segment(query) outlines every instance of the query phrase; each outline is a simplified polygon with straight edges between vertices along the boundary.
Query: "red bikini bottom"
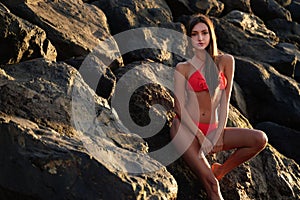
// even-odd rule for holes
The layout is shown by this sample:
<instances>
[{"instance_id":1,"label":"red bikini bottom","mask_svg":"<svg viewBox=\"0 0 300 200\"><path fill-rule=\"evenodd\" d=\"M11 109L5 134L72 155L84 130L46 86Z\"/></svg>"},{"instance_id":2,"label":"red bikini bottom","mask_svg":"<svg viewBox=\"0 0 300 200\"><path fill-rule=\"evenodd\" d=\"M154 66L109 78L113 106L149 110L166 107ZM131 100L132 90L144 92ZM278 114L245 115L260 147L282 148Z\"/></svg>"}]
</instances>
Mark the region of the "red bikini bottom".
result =
<instances>
[{"instance_id":1,"label":"red bikini bottom","mask_svg":"<svg viewBox=\"0 0 300 200\"><path fill-rule=\"evenodd\" d=\"M198 122L198 124L196 121L195 123L200 130L202 131L205 136L209 134L211 131L215 130L218 126L218 124L216 123L211 124L207 123L202 123ZM177 114L175 117L176 118L178 118Z\"/></svg>"},{"instance_id":2,"label":"red bikini bottom","mask_svg":"<svg viewBox=\"0 0 300 200\"><path fill-rule=\"evenodd\" d=\"M211 124L207 123L203 123L197 122L199 123L195 122L198 127L203 133L205 136L209 134L211 131L215 130L218 126L218 124L216 123Z\"/></svg>"}]
</instances>

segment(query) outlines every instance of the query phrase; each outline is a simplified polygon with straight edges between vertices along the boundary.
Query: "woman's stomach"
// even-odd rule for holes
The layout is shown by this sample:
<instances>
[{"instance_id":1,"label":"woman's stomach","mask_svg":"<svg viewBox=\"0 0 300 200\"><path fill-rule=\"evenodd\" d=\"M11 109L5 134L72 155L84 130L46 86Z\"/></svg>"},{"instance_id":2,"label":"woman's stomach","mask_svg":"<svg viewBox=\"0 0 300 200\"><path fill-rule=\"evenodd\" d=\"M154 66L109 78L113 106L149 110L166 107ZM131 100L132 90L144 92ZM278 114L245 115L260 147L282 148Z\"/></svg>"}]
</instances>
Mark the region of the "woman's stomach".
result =
<instances>
[{"instance_id":1,"label":"woman's stomach","mask_svg":"<svg viewBox=\"0 0 300 200\"><path fill-rule=\"evenodd\" d=\"M216 123L217 115L216 111L212 111L212 108L210 98L209 99L205 98L200 98L202 99L197 98L199 99L191 99L188 101L186 103L185 107L192 120L196 122L211 124L212 123Z\"/></svg>"}]
</instances>

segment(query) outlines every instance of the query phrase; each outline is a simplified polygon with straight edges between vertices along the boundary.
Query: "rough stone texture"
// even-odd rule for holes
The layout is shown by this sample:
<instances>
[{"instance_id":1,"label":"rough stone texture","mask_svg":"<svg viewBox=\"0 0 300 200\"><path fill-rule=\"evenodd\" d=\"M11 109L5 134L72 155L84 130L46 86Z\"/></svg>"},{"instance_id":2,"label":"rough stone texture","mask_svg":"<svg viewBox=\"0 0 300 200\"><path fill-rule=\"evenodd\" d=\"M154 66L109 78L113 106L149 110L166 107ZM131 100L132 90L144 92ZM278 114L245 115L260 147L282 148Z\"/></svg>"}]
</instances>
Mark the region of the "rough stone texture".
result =
<instances>
[{"instance_id":1,"label":"rough stone texture","mask_svg":"<svg viewBox=\"0 0 300 200\"><path fill-rule=\"evenodd\" d=\"M170 173L166 171L165 167L147 155L147 145L142 138L128 132L108 106L107 102L96 95L87 85L75 69L63 63L54 63L38 59L6 67L1 72L0 89L1 93L0 104L1 118L0 122L1 152L0 160L1 174L1 196L8 197L12 199L18 198L27 199L81 199L85 198L98 199L149 199L153 198L160 199L174 199L177 191L177 185ZM36 178L32 182L32 176Z\"/></svg>"},{"instance_id":2,"label":"rough stone texture","mask_svg":"<svg viewBox=\"0 0 300 200\"><path fill-rule=\"evenodd\" d=\"M235 25L252 36L254 36L258 38L262 38L268 41L272 44L276 44L279 40L274 32L268 29L265 25L263 21L254 15L253 14L249 14L236 10L234 10L229 13L222 18Z\"/></svg>"},{"instance_id":3,"label":"rough stone texture","mask_svg":"<svg viewBox=\"0 0 300 200\"><path fill-rule=\"evenodd\" d=\"M275 19L267 22L266 24L270 30L274 31L278 37L279 37L282 42L287 42L295 44L299 47L300 45L300 25L296 22L292 22L281 19Z\"/></svg>"},{"instance_id":4,"label":"rough stone texture","mask_svg":"<svg viewBox=\"0 0 300 200\"><path fill-rule=\"evenodd\" d=\"M200 0L196 1L192 0L166 0L166 1L172 12L175 19L182 15L190 15L196 13L201 13L210 15L215 16L219 16L223 10L224 9L224 5L221 1L215 0Z\"/></svg>"},{"instance_id":5,"label":"rough stone texture","mask_svg":"<svg viewBox=\"0 0 300 200\"><path fill-rule=\"evenodd\" d=\"M253 13L262 19L266 21L277 18L285 19L289 21L292 21L290 12L279 4L274 0L250 0L250 2Z\"/></svg>"},{"instance_id":6,"label":"rough stone texture","mask_svg":"<svg viewBox=\"0 0 300 200\"><path fill-rule=\"evenodd\" d=\"M230 3L214 1L128 1L60 0L56 1L30 0L0 0L0 12L20 21L20 17L34 25L27 26L29 32L34 31L37 26L43 29L58 52L58 60L64 60L76 68L72 68L64 63L36 60L24 62L20 59L20 65L1 66L0 73L0 169L0 195L0 199L123 199L205 199L206 195L200 182L180 158L175 162L169 162L177 152L173 149L156 156L155 152L170 144L169 127L174 116L172 109L173 104L172 87L172 73L163 73L164 67L175 66L178 61L184 60L184 54L187 41L181 36L174 36L172 30L185 34L185 28L179 21L185 25L191 15L197 12L206 13L215 16L214 20L217 31L218 44L221 51L234 55L236 59L236 68L233 91L230 108L228 126L251 127L260 122L270 121L278 125L299 130L299 84L286 76L292 77L299 82L299 39L297 19L297 5L299 1L295 0L288 6L289 0L265 1L250 1L251 8L238 5L248 1L235 1ZM299 199L299 166L293 161L286 158L269 145L266 149L253 159L234 170L221 181L221 189L225 199ZM116 29L121 28L125 31L142 27L142 45L152 45L156 48L124 53L129 49L140 44L136 37L125 37L123 43L111 37ZM118 98L121 102L125 100L129 102L118 114L114 106L120 83L126 93L131 88L130 99ZM134 120L133 133L121 123L122 111L130 106L131 112L129 118ZM219 160L221 162L232 152L223 152L210 157L209 161ZM149 26L168 28L166 35L159 31L149 32ZM123 172L149 170L160 168L157 172L141 174ZM142 80L152 83L132 90ZM77 86L75 98L71 98L73 86ZM237 10L222 18L233 6ZM163 167L166 163L170 164L167 169L172 175ZM143 125L153 123L154 128ZM72 105L76 108L71 113L70 109ZM257 8L263 8L263 12L258 12ZM147 133L156 134L148 138ZM93 90L100 96L105 98L97 97ZM21 33L14 38L19 39Z\"/></svg>"},{"instance_id":7,"label":"rough stone texture","mask_svg":"<svg viewBox=\"0 0 300 200\"><path fill-rule=\"evenodd\" d=\"M295 1L293 0L276 0L277 3L284 7L285 7L291 4L293 2L291 1Z\"/></svg>"},{"instance_id":8,"label":"rough stone texture","mask_svg":"<svg viewBox=\"0 0 300 200\"><path fill-rule=\"evenodd\" d=\"M152 31L146 29L140 34L134 32L138 28L155 27L166 28L183 33L184 29L181 24L172 22L173 19L172 14L168 6L164 1L156 0L145 1L131 0L112 1L108 0L94 1L93 4L101 8L108 18L109 25L112 35L121 38L117 42L125 64L128 64L135 61L140 61L150 59L158 62L162 62L169 65L173 65L177 60L176 55L171 54L174 52L168 52L163 48L171 42L165 37L170 32L161 30L160 32ZM145 43L153 45L155 46L150 49L148 49L141 44L146 44ZM130 47L135 43L135 48L128 52L128 47ZM169 36L173 42L173 37L171 33Z\"/></svg>"},{"instance_id":9,"label":"rough stone texture","mask_svg":"<svg viewBox=\"0 0 300 200\"><path fill-rule=\"evenodd\" d=\"M299 96L300 91L299 83L288 77L281 75L271 66L249 59L238 57L236 59L236 67L235 80L243 91L243 95L246 103L246 112L243 113L252 124L255 124L259 122L270 121L296 129L300 131L299 122L300 105ZM277 114L274 114L275 110Z\"/></svg>"},{"instance_id":10,"label":"rough stone texture","mask_svg":"<svg viewBox=\"0 0 300 200\"><path fill-rule=\"evenodd\" d=\"M262 130L267 134L269 139L269 143L281 153L289 158L291 158L295 160L299 165L300 161L300 153L297 146L300 139L300 132L289 128L287 127L281 126L275 123L271 122L261 122L263 123L259 123L254 127L261 130Z\"/></svg>"},{"instance_id":11,"label":"rough stone texture","mask_svg":"<svg viewBox=\"0 0 300 200\"><path fill-rule=\"evenodd\" d=\"M51 43L47 37L45 31L38 27L32 24L27 21L20 18L11 13L3 4L1 4L0 15L0 42L1 46L0 51L0 58L1 56L0 64L11 64L16 63L30 59L41 57L54 61L56 60L57 53L55 47Z\"/></svg>"},{"instance_id":12,"label":"rough stone texture","mask_svg":"<svg viewBox=\"0 0 300 200\"><path fill-rule=\"evenodd\" d=\"M295 53L284 52L277 48L273 40L272 42L268 41L256 36L252 36L252 32L251 35L239 28L223 19L213 19L216 27L216 34L218 35L219 47L223 51L239 56L249 57L258 61L264 62L269 64L276 68L279 72L285 75L292 77L297 59ZM257 33L254 35L261 35L261 33ZM258 24L254 22L249 24Z\"/></svg>"},{"instance_id":13,"label":"rough stone texture","mask_svg":"<svg viewBox=\"0 0 300 200\"><path fill-rule=\"evenodd\" d=\"M226 14L233 10L236 10L241 11L247 13L252 13L252 12L250 4L250 0L238 0L234 1L228 0L222 0L220 1L224 3L224 9L222 13L222 14Z\"/></svg>"},{"instance_id":14,"label":"rough stone texture","mask_svg":"<svg viewBox=\"0 0 300 200\"><path fill-rule=\"evenodd\" d=\"M144 26L157 26L172 22L172 15L170 9L164 1L156 0L147 0L143 1L133 0L117 0L119 1L113 0L114 1L108 0L100 0L92 3L102 9L105 14L106 14L111 31L112 35L125 31L129 29L136 28Z\"/></svg>"},{"instance_id":15,"label":"rough stone texture","mask_svg":"<svg viewBox=\"0 0 300 200\"><path fill-rule=\"evenodd\" d=\"M102 11L95 6L83 3L81 0L71 0L49 1L19 1L1 0L11 11L13 13L37 25L46 31L48 37L57 50L58 56L58 60L63 60L68 58L86 55L92 51L99 43L100 39L102 42L110 36L106 17Z\"/></svg>"},{"instance_id":16,"label":"rough stone texture","mask_svg":"<svg viewBox=\"0 0 300 200\"><path fill-rule=\"evenodd\" d=\"M299 13L300 5L300 1L298 0L294 0L286 7L287 9L291 13L292 19L292 20L297 22L300 23L300 11Z\"/></svg>"}]
</instances>

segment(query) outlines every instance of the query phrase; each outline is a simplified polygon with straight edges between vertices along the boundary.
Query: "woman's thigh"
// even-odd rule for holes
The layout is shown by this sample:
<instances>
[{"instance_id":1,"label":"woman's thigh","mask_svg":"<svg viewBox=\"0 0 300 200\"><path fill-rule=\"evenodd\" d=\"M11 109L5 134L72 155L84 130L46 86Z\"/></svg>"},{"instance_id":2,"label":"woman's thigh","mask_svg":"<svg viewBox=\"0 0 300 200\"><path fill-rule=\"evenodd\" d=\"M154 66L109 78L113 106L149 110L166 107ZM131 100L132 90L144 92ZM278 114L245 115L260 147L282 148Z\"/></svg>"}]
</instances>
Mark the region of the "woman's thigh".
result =
<instances>
[{"instance_id":1,"label":"woman's thigh","mask_svg":"<svg viewBox=\"0 0 300 200\"><path fill-rule=\"evenodd\" d=\"M175 119L171 128L171 134L172 142L175 146L177 150L181 154L183 158L192 170L199 178L204 179L210 178L209 180L213 179L215 177L214 176L210 168L210 165L205 157L203 157L199 156L200 150L200 145L198 141L194 135L192 134L188 128L181 124L179 120Z\"/></svg>"},{"instance_id":2,"label":"woman's thigh","mask_svg":"<svg viewBox=\"0 0 300 200\"><path fill-rule=\"evenodd\" d=\"M189 131L189 129L182 124L181 124L180 120L176 119L174 119L170 132L170 135L172 139L172 142L175 146L177 150L181 154L182 154L189 148L195 149L193 150L195 151L199 151L200 147L200 146L197 140L193 134Z\"/></svg>"},{"instance_id":3,"label":"woman's thigh","mask_svg":"<svg viewBox=\"0 0 300 200\"><path fill-rule=\"evenodd\" d=\"M267 138L264 132L260 131L261 130L243 128L231 127L226 127L224 130L223 149L223 150L227 150L237 148L246 147L263 146L267 143Z\"/></svg>"}]
</instances>

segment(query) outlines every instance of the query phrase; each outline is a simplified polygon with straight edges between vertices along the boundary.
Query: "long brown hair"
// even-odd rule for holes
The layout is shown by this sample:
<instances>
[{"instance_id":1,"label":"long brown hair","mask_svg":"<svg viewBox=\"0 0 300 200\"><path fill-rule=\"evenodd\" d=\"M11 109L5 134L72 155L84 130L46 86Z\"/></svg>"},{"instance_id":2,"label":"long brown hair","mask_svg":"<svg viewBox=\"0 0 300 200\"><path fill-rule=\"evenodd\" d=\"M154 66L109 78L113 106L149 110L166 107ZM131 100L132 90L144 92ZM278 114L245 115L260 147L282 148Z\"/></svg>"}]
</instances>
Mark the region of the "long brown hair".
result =
<instances>
[{"instance_id":1,"label":"long brown hair","mask_svg":"<svg viewBox=\"0 0 300 200\"><path fill-rule=\"evenodd\" d=\"M213 24L209 17L205 15L201 14L196 14L194 15L193 15L189 22L187 29L187 34L190 38L193 29L195 25L199 23L203 23L207 25L210 36L210 42L208 46L207 45L206 50L209 56L210 57L206 56L206 58L204 70L204 76L208 85L211 96L215 94L216 87L217 88L219 83L218 78L219 72L217 67L216 66L215 62L218 55L219 55L217 45L216 36Z\"/></svg>"}]
</instances>

